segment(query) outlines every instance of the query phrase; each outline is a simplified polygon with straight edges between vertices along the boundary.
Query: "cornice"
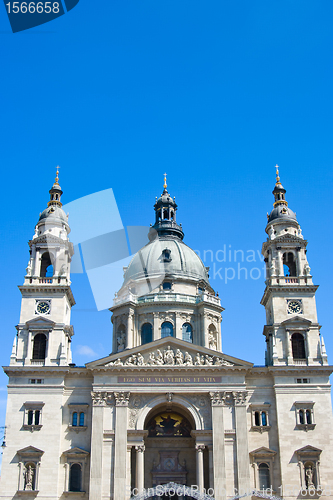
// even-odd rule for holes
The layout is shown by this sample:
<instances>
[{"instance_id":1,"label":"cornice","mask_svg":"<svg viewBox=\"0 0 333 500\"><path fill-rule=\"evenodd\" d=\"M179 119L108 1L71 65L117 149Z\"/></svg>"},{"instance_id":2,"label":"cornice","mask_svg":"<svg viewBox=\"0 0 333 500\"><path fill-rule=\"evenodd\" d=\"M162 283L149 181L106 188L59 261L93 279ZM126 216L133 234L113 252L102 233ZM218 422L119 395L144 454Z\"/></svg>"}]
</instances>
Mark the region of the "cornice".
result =
<instances>
[{"instance_id":1,"label":"cornice","mask_svg":"<svg viewBox=\"0 0 333 500\"><path fill-rule=\"evenodd\" d=\"M329 365L322 366L300 365L295 365L291 366L286 365L284 366L258 366L251 368L248 372L250 375L251 373L258 374L271 374L272 376L277 375L292 375L304 373L309 373L316 374L325 375L329 376L333 371L333 366Z\"/></svg>"},{"instance_id":2,"label":"cornice","mask_svg":"<svg viewBox=\"0 0 333 500\"><path fill-rule=\"evenodd\" d=\"M117 373L128 372L171 372L215 372L220 372L224 374L229 371L245 372L249 371L252 367L241 366L237 366L205 365L192 365L188 366L184 365L179 366L177 365L145 365L141 366L133 365L117 365L113 366L98 366L90 368L92 373L99 372L109 372L109 371Z\"/></svg>"},{"instance_id":3,"label":"cornice","mask_svg":"<svg viewBox=\"0 0 333 500\"><path fill-rule=\"evenodd\" d=\"M19 285L18 287L21 292L36 293L42 293L43 295L66 294L72 307L76 304L70 285L59 285L41 284L37 285L31 284L26 285Z\"/></svg>"},{"instance_id":4,"label":"cornice","mask_svg":"<svg viewBox=\"0 0 333 500\"><path fill-rule=\"evenodd\" d=\"M63 374L64 376L67 374L71 374L79 375L83 374L87 375L91 375L90 370L85 367L54 366L40 366L34 365L16 366L4 366L2 367L4 371L8 376L13 375L17 376L19 374L23 376L34 374L42 375L57 374Z\"/></svg>"},{"instance_id":5,"label":"cornice","mask_svg":"<svg viewBox=\"0 0 333 500\"><path fill-rule=\"evenodd\" d=\"M268 299L269 294L274 292L278 292L278 294L286 294L289 296L290 292L295 293L295 292L302 293L315 293L319 287L319 285L308 285L292 284L287 286L283 285L267 285L265 289L264 293L260 302L261 305L265 305Z\"/></svg>"}]
</instances>

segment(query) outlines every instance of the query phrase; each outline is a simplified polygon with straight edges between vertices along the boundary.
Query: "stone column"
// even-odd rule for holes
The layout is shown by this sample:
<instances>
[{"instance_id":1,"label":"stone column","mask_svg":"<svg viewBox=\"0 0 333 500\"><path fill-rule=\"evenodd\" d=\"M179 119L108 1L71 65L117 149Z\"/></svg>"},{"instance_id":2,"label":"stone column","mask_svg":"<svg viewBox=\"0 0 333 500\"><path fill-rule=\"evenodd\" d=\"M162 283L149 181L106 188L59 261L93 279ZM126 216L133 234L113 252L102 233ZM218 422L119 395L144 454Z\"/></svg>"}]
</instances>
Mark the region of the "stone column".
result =
<instances>
[{"instance_id":1,"label":"stone column","mask_svg":"<svg viewBox=\"0 0 333 500\"><path fill-rule=\"evenodd\" d=\"M154 341L159 339L160 334L159 329L159 314L157 313L153 313L153 339Z\"/></svg>"},{"instance_id":2,"label":"stone column","mask_svg":"<svg viewBox=\"0 0 333 500\"><path fill-rule=\"evenodd\" d=\"M239 391L233 393L235 408L236 445L237 461L237 468L238 490L241 494L245 494L245 492L250 491L250 483L249 460L248 439L247 420L246 405L247 391Z\"/></svg>"},{"instance_id":3,"label":"stone column","mask_svg":"<svg viewBox=\"0 0 333 500\"><path fill-rule=\"evenodd\" d=\"M181 319L180 314L181 313L177 312L175 314L175 337L179 339L182 339Z\"/></svg>"},{"instance_id":4,"label":"stone column","mask_svg":"<svg viewBox=\"0 0 333 500\"><path fill-rule=\"evenodd\" d=\"M145 446L142 444L135 447L136 453L136 488L138 489L139 493L141 493L144 487L144 456Z\"/></svg>"},{"instance_id":5,"label":"stone column","mask_svg":"<svg viewBox=\"0 0 333 500\"><path fill-rule=\"evenodd\" d=\"M102 462L103 440L103 430L104 408L109 395L107 392L101 392L95 391L91 393L93 406L92 411L92 423L91 446L90 487L89 500L101 500L102 496Z\"/></svg>"},{"instance_id":6,"label":"stone column","mask_svg":"<svg viewBox=\"0 0 333 500\"><path fill-rule=\"evenodd\" d=\"M283 265L283 256L280 248L278 249L277 247L277 253L278 269L279 277L284 276Z\"/></svg>"},{"instance_id":7,"label":"stone column","mask_svg":"<svg viewBox=\"0 0 333 500\"><path fill-rule=\"evenodd\" d=\"M130 309L128 313L127 320L127 327L126 344L126 348L131 348L133 345L133 317L134 311Z\"/></svg>"},{"instance_id":8,"label":"stone column","mask_svg":"<svg viewBox=\"0 0 333 500\"><path fill-rule=\"evenodd\" d=\"M130 498L131 496L130 492L131 492L132 473L131 468L131 457L132 445L127 445L127 459L126 466L127 470L126 475L126 498Z\"/></svg>"},{"instance_id":9,"label":"stone column","mask_svg":"<svg viewBox=\"0 0 333 500\"><path fill-rule=\"evenodd\" d=\"M296 273L299 277L303 275L301 259L301 248L297 248L297 268Z\"/></svg>"},{"instance_id":10,"label":"stone column","mask_svg":"<svg viewBox=\"0 0 333 500\"><path fill-rule=\"evenodd\" d=\"M209 485L215 489L215 500L226 500L226 481L225 458L225 443L224 432L223 409L223 405L226 399L226 392L211 392L210 394L212 410L212 424L213 446L213 461L214 459L213 485Z\"/></svg>"},{"instance_id":11,"label":"stone column","mask_svg":"<svg viewBox=\"0 0 333 500\"><path fill-rule=\"evenodd\" d=\"M195 446L196 452L196 477L197 485L199 489L200 492L203 492L204 484L204 467L203 456L203 452L205 448L205 445L200 444L196 444Z\"/></svg>"},{"instance_id":12,"label":"stone column","mask_svg":"<svg viewBox=\"0 0 333 500\"><path fill-rule=\"evenodd\" d=\"M32 342L33 344L32 338L32 334L30 330L28 330L27 339L27 353L26 358L24 363L25 365L29 365L31 364L32 354Z\"/></svg>"},{"instance_id":13,"label":"stone column","mask_svg":"<svg viewBox=\"0 0 333 500\"><path fill-rule=\"evenodd\" d=\"M212 445L208 445L209 459L209 487L213 489L214 485L214 468L213 451L213 447Z\"/></svg>"},{"instance_id":14,"label":"stone column","mask_svg":"<svg viewBox=\"0 0 333 500\"><path fill-rule=\"evenodd\" d=\"M127 418L128 420L127 410L130 394L129 392L114 392L114 396L116 404L115 435L115 444L114 467L114 491L113 498L116 500L125 500L126 494L126 468L127 446Z\"/></svg>"},{"instance_id":15,"label":"stone column","mask_svg":"<svg viewBox=\"0 0 333 500\"><path fill-rule=\"evenodd\" d=\"M286 345L287 359L287 363L288 365L292 365L293 363L293 359L291 342L291 338L289 330L286 330Z\"/></svg>"}]
</instances>

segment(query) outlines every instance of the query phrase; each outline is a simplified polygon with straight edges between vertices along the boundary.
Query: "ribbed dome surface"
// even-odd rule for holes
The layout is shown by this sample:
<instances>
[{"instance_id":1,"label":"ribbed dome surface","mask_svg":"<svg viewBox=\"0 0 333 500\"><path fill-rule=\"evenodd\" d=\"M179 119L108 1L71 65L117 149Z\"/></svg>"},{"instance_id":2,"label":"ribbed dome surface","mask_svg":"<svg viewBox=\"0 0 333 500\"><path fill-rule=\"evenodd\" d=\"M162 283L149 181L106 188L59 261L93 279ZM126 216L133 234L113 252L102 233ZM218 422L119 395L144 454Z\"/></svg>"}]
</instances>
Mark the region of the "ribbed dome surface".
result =
<instances>
[{"instance_id":1,"label":"ribbed dome surface","mask_svg":"<svg viewBox=\"0 0 333 500\"><path fill-rule=\"evenodd\" d=\"M272 210L269 217L268 222L269 223L276 219L287 220L292 220L296 222L297 222L296 215L292 210L284 205L279 205Z\"/></svg>"},{"instance_id":2,"label":"ribbed dome surface","mask_svg":"<svg viewBox=\"0 0 333 500\"><path fill-rule=\"evenodd\" d=\"M144 247L134 256L127 269L124 278L124 284L130 280L134 280L145 277L150 277L166 274L177 277L189 277L198 280L203 280L209 284L207 271L203 263L196 253L179 239L166 238L160 237L149 243Z\"/></svg>"},{"instance_id":3,"label":"ribbed dome surface","mask_svg":"<svg viewBox=\"0 0 333 500\"><path fill-rule=\"evenodd\" d=\"M39 222L43 220L48 219L51 221L55 221L60 219L63 222L68 223L67 217L64 211L60 207L56 206L51 206L47 208L46 208L41 214L39 218Z\"/></svg>"}]
</instances>

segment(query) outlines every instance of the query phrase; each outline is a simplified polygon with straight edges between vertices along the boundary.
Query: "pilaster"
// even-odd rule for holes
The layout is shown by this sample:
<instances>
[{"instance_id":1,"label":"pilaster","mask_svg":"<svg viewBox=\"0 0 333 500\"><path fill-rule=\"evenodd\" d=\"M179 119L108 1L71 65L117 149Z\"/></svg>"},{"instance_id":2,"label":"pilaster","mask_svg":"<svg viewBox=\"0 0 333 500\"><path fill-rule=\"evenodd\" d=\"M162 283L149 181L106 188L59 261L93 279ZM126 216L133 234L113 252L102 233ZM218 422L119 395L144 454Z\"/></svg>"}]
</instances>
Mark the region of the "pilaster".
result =
<instances>
[{"instance_id":1,"label":"pilaster","mask_svg":"<svg viewBox=\"0 0 333 500\"><path fill-rule=\"evenodd\" d=\"M126 496L126 468L127 446L127 423L128 417L127 413L130 394L129 392L114 392L114 395L116 407L115 432L115 448L114 471L114 492L113 496L114 500L125 500Z\"/></svg>"}]
</instances>

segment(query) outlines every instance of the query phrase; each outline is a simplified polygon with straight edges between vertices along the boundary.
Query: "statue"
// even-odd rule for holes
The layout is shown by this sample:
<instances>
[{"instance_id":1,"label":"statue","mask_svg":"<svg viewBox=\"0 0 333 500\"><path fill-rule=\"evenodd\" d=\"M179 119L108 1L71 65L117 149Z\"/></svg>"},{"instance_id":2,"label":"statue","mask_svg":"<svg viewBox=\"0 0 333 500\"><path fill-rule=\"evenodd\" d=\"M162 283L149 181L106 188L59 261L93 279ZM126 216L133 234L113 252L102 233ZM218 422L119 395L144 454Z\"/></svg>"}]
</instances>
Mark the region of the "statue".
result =
<instances>
[{"instance_id":1,"label":"statue","mask_svg":"<svg viewBox=\"0 0 333 500\"><path fill-rule=\"evenodd\" d=\"M177 349L175 357L176 363L176 365L183 365L184 363L184 356L180 350L181 349Z\"/></svg>"},{"instance_id":2,"label":"statue","mask_svg":"<svg viewBox=\"0 0 333 500\"><path fill-rule=\"evenodd\" d=\"M134 355L132 355L125 361L125 365L136 365L137 363L137 357L134 353Z\"/></svg>"},{"instance_id":3,"label":"statue","mask_svg":"<svg viewBox=\"0 0 333 500\"><path fill-rule=\"evenodd\" d=\"M304 274L307 276L311 275L310 274L311 269L308 263L304 266Z\"/></svg>"},{"instance_id":4,"label":"statue","mask_svg":"<svg viewBox=\"0 0 333 500\"><path fill-rule=\"evenodd\" d=\"M208 355L205 355L205 365L212 366L213 364L213 357Z\"/></svg>"},{"instance_id":5,"label":"statue","mask_svg":"<svg viewBox=\"0 0 333 500\"><path fill-rule=\"evenodd\" d=\"M30 491L34 490L33 489L34 470L31 465L29 465L26 467L25 474L25 490Z\"/></svg>"},{"instance_id":6,"label":"statue","mask_svg":"<svg viewBox=\"0 0 333 500\"><path fill-rule=\"evenodd\" d=\"M32 274L32 265L30 260L26 269L27 276L31 276Z\"/></svg>"},{"instance_id":7,"label":"statue","mask_svg":"<svg viewBox=\"0 0 333 500\"><path fill-rule=\"evenodd\" d=\"M66 273L67 269L65 264L63 264L60 269L58 275L59 276L64 276Z\"/></svg>"},{"instance_id":8,"label":"statue","mask_svg":"<svg viewBox=\"0 0 333 500\"><path fill-rule=\"evenodd\" d=\"M201 362L201 358L199 353L197 353L195 357L195 363L193 364L198 365L202 365L203 363Z\"/></svg>"},{"instance_id":9,"label":"statue","mask_svg":"<svg viewBox=\"0 0 333 500\"><path fill-rule=\"evenodd\" d=\"M270 226L269 230L268 231L269 239L273 240L274 238L274 230L273 226Z\"/></svg>"},{"instance_id":10,"label":"statue","mask_svg":"<svg viewBox=\"0 0 333 500\"><path fill-rule=\"evenodd\" d=\"M149 358L148 359L147 364L154 365L156 364L156 360L155 357L154 352L150 352L149 354Z\"/></svg>"},{"instance_id":11,"label":"statue","mask_svg":"<svg viewBox=\"0 0 333 500\"><path fill-rule=\"evenodd\" d=\"M188 366L192 366L193 364L193 360L191 355L186 351L185 353L184 364Z\"/></svg>"},{"instance_id":12,"label":"statue","mask_svg":"<svg viewBox=\"0 0 333 500\"><path fill-rule=\"evenodd\" d=\"M137 365L143 366L145 364L144 361L144 357L140 354L142 353L138 353L137 356Z\"/></svg>"},{"instance_id":13,"label":"statue","mask_svg":"<svg viewBox=\"0 0 333 500\"><path fill-rule=\"evenodd\" d=\"M210 333L208 335L209 344L209 348L213 350L216 350L216 339L214 334Z\"/></svg>"},{"instance_id":14,"label":"statue","mask_svg":"<svg viewBox=\"0 0 333 500\"><path fill-rule=\"evenodd\" d=\"M307 487L308 489L313 488L315 487L313 481L313 470L311 466L308 466L305 470L305 474Z\"/></svg>"},{"instance_id":15,"label":"statue","mask_svg":"<svg viewBox=\"0 0 333 500\"><path fill-rule=\"evenodd\" d=\"M163 365L164 363L164 361L162 353L160 349L157 349L157 356L155 358L156 365Z\"/></svg>"},{"instance_id":16,"label":"statue","mask_svg":"<svg viewBox=\"0 0 333 500\"><path fill-rule=\"evenodd\" d=\"M174 353L172 349L171 349L169 345L165 351L164 349L164 363L168 365L174 365Z\"/></svg>"},{"instance_id":17,"label":"statue","mask_svg":"<svg viewBox=\"0 0 333 500\"><path fill-rule=\"evenodd\" d=\"M123 351L125 349L126 335L124 331L117 336L117 352Z\"/></svg>"}]
</instances>

